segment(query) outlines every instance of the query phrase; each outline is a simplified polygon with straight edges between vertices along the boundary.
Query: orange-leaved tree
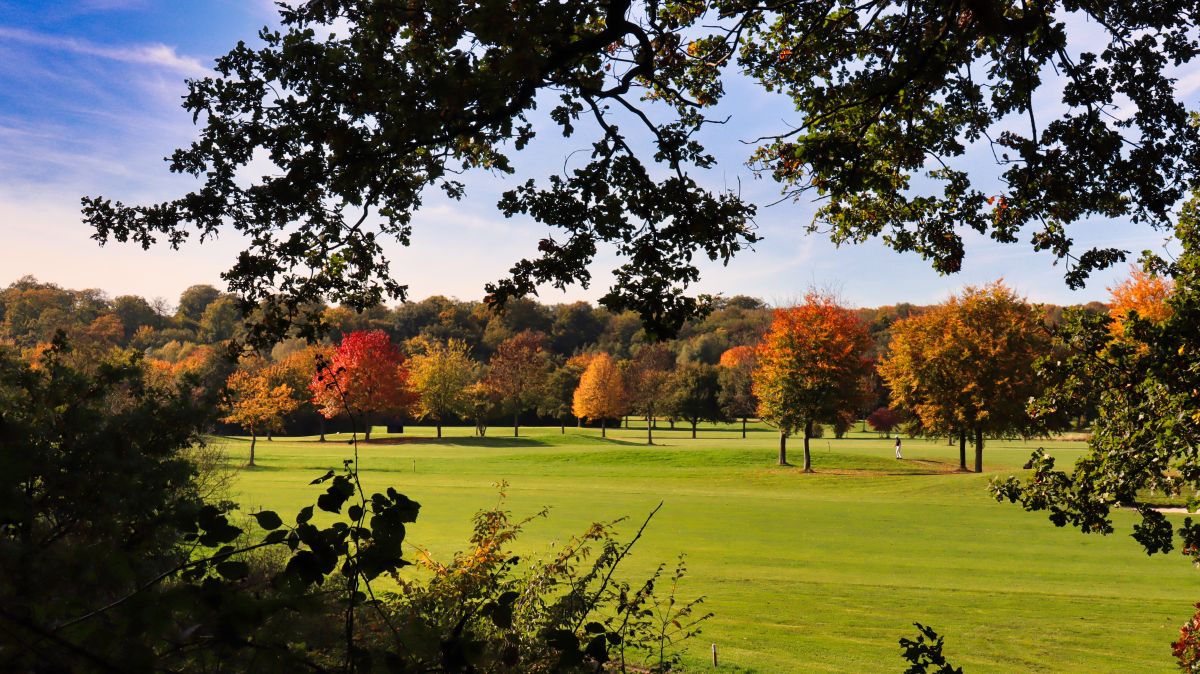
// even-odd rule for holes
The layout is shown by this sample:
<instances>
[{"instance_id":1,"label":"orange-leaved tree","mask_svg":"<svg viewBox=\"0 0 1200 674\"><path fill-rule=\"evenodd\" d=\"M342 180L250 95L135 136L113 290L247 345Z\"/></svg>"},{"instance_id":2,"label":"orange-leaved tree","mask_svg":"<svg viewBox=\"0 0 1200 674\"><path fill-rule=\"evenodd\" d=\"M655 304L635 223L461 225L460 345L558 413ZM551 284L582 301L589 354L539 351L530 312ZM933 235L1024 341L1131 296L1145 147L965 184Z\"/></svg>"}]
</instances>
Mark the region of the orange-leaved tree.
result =
<instances>
[{"instance_id":1,"label":"orange-leaved tree","mask_svg":"<svg viewBox=\"0 0 1200 674\"><path fill-rule=\"evenodd\" d=\"M912 430L930 436L959 436L961 470L966 470L966 443L969 436L975 444L974 472L982 472L983 437L1029 437L1045 432L1054 419L1031 417L1026 408L1028 401L1039 394L1043 386L1036 373L1036 362L1051 352L1050 336L1037 309L999 281L983 287L971 287L925 313L898 322L891 327L893 336L888 355L880 364L879 371L891 392L892 407L912 413L915 424Z\"/></svg>"},{"instance_id":2,"label":"orange-leaved tree","mask_svg":"<svg viewBox=\"0 0 1200 674\"><path fill-rule=\"evenodd\" d=\"M280 374L278 366L257 366L253 370L238 369L227 380L228 397L226 403L227 414L222 421L238 424L250 432L251 440L248 466L255 466L255 449L257 436L260 431L280 431L285 416L299 407L300 401L295 398L293 388L285 383L279 383Z\"/></svg>"},{"instance_id":3,"label":"orange-leaved tree","mask_svg":"<svg viewBox=\"0 0 1200 674\"><path fill-rule=\"evenodd\" d=\"M1131 267L1129 278L1115 286L1109 288L1110 296L1110 315L1113 319L1110 329L1115 336L1124 336L1127 325L1135 314L1139 319L1159 323L1170 317L1171 309L1166 301L1173 291L1173 283L1171 279L1156 275L1135 267Z\"/></svg>"},{"instance_id":4,"label":"orange-leaved tree","mask_svg":"<svg viewBox=\"0 0 1200 674\"><path fill-rule=\"evenodd\" d=\"M591 358L582 375L573 397L573 414L577 417L601 421L602 437L606 435L606 421L610 418L620 418L627 411L627 397L620 371L608 353L600 353Z\"/></svg>"},{"instance_id":5,"label":"orange-leaved tree","mask_svg":"<svg viewBox=\"0 0 1200 674\"><path fill-rule=\"evenodd\" d=\"M493 391L502 404L513 416L514 437L519 436L519 421L521 412L537 405L544 381L550 369L549 353L546 334L537 331L525 330L501 342L490 361L484 384Z\"/></svg>"},{"instance_id":6,"label":"orange-leaved tree","mask_svg":"<svg viewBox=\"0 0 1200 674\"><path fill-rule=\"evenodd\" d=\"M753 373L753 394L758 398L758 417L780 429L779 465L787 465L786 437L802 431L804 438L804 471L812 472L809 442L815 422L834 419L840 412L859 410L866 394L864 383L872 365L867 355L872 345L867 327L855 313L839 304L835 297L828 293L809 291L800 305L776 310L771 327L756 351L758 364Z\"/></svg>"},{"instance_id":7,"label":"orange-leaved tree","mask_svg":"<svg viewBox=\"0 0 1200 674\"><path fill-rule=\"evenodd\" d=\"M370 439L372 421L379 414L403 415L408 413L416 398L409 386L409 373L403 356L384 331L378 330L352 332L344 336L326 367L319 369L314 375L310 385L314 402L325 417L331 419L344 414L363 427L366 439Z\"/></svg>"},{"instance_id":8,"label":"orange-leaved tree","mask_svg":"<svg viewBox=\"0 0 1200 674\"><path fill-rule=\"evenodd\" d=\"M757 413L758 402L753 393L753 383L752 374L757 364L757 357L754 347L743 345L732 347L721 354L719 361L720 403L726 415L731 418L740 418L742 423L742 437L746 438L746 429L747 419Z\"/></svg>"}]
</instances>

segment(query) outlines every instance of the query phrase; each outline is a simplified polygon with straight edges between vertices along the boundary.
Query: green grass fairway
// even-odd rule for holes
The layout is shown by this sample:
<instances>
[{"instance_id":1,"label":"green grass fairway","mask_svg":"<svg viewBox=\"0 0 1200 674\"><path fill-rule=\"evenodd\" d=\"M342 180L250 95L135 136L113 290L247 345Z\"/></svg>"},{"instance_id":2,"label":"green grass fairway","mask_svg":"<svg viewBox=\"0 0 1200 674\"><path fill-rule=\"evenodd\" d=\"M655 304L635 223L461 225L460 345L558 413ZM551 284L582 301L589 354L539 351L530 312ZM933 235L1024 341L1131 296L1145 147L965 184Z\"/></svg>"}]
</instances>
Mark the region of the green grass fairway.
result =
<instances>
[{"instance_id":1,"label":"green grass fairway","mask_svg":"<svg viewBox=\"0 0 1200 674\"><path fill-rule=\"evenodd\" d=\"M517 439L504 427L494 427L486 439L470 438L466 428L448 429L445 440L432 440L433 428L410 427L407 433L360 446L362 473L368 490L394 486L424 506L409 539L443 557L465 546L473 512L496 504L496 481L510 482L508 508L522 515L550 505L551 517L531 524L520 543L524 552L543 550L595 521L630 516L622 531L629 534L661 499L665 504L623 571L632 581L657 564L686 552L690 574L682 594L707 596L706 607L717 615L690 648L689 669L711 672L710 643L717 643L724 672L903 672L897 639L915 634L913 620L934 626L946 639L946 654L967 672L1174 672L1169 644L1199 598L1195 572L1180 554L1148 558L1127 535L1134 516L1120 513L1115 536L1099 537L1053 527L1044 516L992 501L985 489L989 475L956 474L957 448L942 443L904 440L904 462L892 459L892 441L869 434L813 441L815 475L775 466L777 435L758 428L744 441L732 427L704 428L696 441L683 431L656 433L657 447L644 447L644 430L612 430L605 441L592 429L525 428ZM258 468L240 471L233 496L245 506L294 512L319 494L307 481L351 456L346 442L300 438L257 443ZM990 475L1016 472L1039 443L1068 463L1080 455L1081 442L992 442L984 454ZM218 439L232 461L244 463L249 443L240 439ZM792 462L800 462L800 441L789 442Z\"/></svg>"}]
</instances>

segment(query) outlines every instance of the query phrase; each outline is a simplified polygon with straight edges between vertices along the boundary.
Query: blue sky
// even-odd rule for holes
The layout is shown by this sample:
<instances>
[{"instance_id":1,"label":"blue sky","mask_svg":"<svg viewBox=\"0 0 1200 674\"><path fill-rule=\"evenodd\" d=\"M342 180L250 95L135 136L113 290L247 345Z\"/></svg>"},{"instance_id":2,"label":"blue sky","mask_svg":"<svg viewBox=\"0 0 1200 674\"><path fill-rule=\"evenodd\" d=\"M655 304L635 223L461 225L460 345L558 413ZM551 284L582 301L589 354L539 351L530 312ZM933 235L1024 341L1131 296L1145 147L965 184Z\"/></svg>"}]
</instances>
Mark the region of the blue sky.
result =
<instances>
[{"instance_id":1,"label":"blue sky","mask_svg":"<svg viewBox=\"0 0 1200 674\"><path fill-rule=\"evenodd\" d=\"M81 195L101 195L131 203L170 199L192 186L190 180L169 174L162 158L192 138L191 117L178 106L186 78L204 75L213 58L243 39L253 43L258 28L274 21L274 9L268 0L212 0L191 3L144 0L0 1L0 286L28 273L68 287L98 287L114 295L132 293L171 300L192 283L220 284L219 273L231 264L239 244L233 236L175 251L112 244L98 248L78 216ZM1083 292L1068 291L1050 256L1034 254L1026 244L1007 246L970 236L964 273L942 278L915 255L898 255L877 242L837 248L820 236L804 233L813 211L810 204L789 202L761 210L756 223L765 240L726 267L708 265L697 291L755 295L774 303L785 303L813 285L838 288L847 303L858 306L939 301L962 286L1003 278L1032 300L1065 303L1105 299L1108 285L1125 270L1098 275ZM516 259L534 254L545 229L534 222L506 219L494 210L495 198L516 179L488 174L471 175L469 195L462 203L431 199L416 220L412 248L392 247L393 276L410 286L413 298L442 293L467 299L481 297L484 282L500 278ZM732 116L727 126L712 128L706 140L722 162L701 178L713 187L741 185L743 195L763 204L779 196L775 184L754 178L743 163L750 149L741 142L779 128L790 118L788 105L743 82L734 82L722 113ZM1113 245L1137 251L1163 247L1162 234L1118 222L1079 224L1071 231L1079 245ZM566 153L587 146L582 134L565 142L548 128L518 165L539 175L561 168ZM603 254L595 267L592 290L544 291L543 302L592 299L604 293L612 258ZM1199 81L1194 70L1180 79ZM1195 104L1196 90L1183 92Z\"/></svg>"}]
</instances>

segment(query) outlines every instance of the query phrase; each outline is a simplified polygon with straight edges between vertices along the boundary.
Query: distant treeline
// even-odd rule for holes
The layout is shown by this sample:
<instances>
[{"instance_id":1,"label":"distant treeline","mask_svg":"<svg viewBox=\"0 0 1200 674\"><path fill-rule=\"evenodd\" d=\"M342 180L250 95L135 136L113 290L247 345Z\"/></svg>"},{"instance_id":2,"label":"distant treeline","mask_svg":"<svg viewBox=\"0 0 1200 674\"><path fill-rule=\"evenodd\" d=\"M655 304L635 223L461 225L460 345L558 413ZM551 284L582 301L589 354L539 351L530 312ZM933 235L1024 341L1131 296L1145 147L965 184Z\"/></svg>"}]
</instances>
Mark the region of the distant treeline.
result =
<instances>
[{"instance_id":1,"label":"distant treeline","mask_svg":"<svg viewBox=\"0 0 1200 674\"><path fill-rule=\"evenodd\" d=\"M70 290L26 276L0 291L0 342L26 351L48 343L60 328L77 341L142 350L150 357L173 362L196 345L215 345L240 335L242 318L234 298L209 285L195 285L182 292L175 305L134 295L110 296L98 289ZM444 341L455 338L468 344L475 359L488 360L500 343L525 329L546 333L553 354L567 356L593 351L604 351L616 358L627 358L647 339L634 313L614 313L587 303L543 304L530 300L513 301L504 313L496 313L481 302L435 296L393 307L377 307L359 314L343 307L326 307L323 312L330 329L326 339L335 344L348 332L381 329L398 345L418 336ZM719 299L715 309L707 318L688 322L670 345L679 362L717 363L722 353L735 346L756 344L771 322L771 309L762 300L742 295ZM898 320L926 311L926 306L904 303L855 310L867 325L880 351L889 343L889 327ZM1064 306L1042 305L1048 325L1059 323ZM1086 307L1099 312L1106 311L1106 306L1095 301Z\"/></svg>"}]
</instances>

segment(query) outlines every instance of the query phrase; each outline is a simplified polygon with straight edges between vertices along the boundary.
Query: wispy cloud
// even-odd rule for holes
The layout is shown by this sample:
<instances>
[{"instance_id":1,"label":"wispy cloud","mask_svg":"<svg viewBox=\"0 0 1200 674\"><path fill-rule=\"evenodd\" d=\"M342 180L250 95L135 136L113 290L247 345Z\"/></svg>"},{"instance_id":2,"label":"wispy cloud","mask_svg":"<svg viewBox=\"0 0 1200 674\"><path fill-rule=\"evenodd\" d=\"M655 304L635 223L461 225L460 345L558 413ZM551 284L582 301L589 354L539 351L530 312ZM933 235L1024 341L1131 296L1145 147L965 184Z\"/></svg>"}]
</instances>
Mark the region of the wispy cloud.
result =
<instances>
[{"instance_id":1,"label":"wispy cloud","mask_svg":"<svg viewBox=\"0 0 1200 674\"><path fill-rule=\"evenodd\" d=\"M198 77L208 75L210 71L198 59L178 54L174 47L159 43L121 46L111 46L101 45L74 38L39 33L8 27L0 26L0 38L30 45L64 51L126 63L154 67Z\"/></svg>"}]
</instances>

